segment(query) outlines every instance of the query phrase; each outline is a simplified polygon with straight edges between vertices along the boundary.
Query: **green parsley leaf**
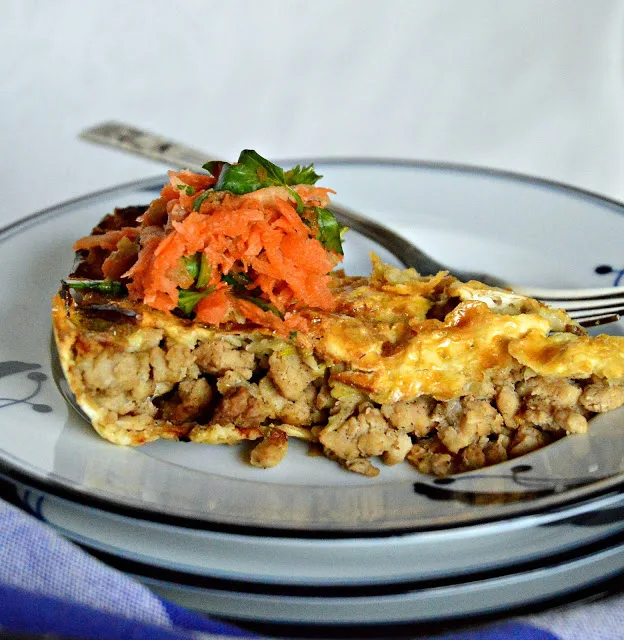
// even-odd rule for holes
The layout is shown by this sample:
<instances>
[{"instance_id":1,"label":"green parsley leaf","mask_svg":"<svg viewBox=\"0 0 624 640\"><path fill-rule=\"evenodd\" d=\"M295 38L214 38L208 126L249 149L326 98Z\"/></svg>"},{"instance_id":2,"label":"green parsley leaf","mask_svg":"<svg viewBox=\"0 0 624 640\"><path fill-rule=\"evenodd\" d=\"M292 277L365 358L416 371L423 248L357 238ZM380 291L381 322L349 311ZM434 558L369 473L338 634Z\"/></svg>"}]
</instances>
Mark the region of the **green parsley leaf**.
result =
<instances>
[{"instance_id":1,"label":"green parsley leaf","mask_svg":"<svg viewBox=\"0 0 624 640\"><path fill-rule=\"evenodd\" d=\"M255 150L243 150L240 155L236 164L232 165L223 164L215 190L226 190L239 195L270 186L287 186L299 184L314 184L321 176L314 171L313 165L302 167L298 165L285 173L281 168L260 155ZM298 206L302 206L301 199L291 188L290 193L297 202ZM209 170L214 168L208 163L203 167Z\"/></svg>"},{"instance_id":2,"label":"green parsley leaf","mask_svg":"<svg viewBox=\"0 0 624 640\"><path fill-rule=\"evenodd\" d=\"M252 192L260 189L266 186L270 186L270 184L263 184L258 177L256 171L255 167L242 164L236 164L232 165L225 165L217 182L214 187L214 191L229 191L235 194L240 195Z\"/></svg>"},{"instance_id":3,"label":"green parsley leaf","mask_svg":"<svg viewBox=\"0 0 624 640\"><path fill-rule=\"evenodd\" d=\"M253 150L243 150L236 164L230 165L224 163L220 172L218 181L213 190L218 191L225 190L240 195L271 186L286 186L297 205L297 213L303 213L303 201L297 192L292 189L290 185L303 184L314 184L322 177L314 171L313 165L302 167L298 165L285 173L281 168L263 157ZM207 163L202 167L211 172L214 163Z\"/></svg>"},{"instance_id":4,"label":"green parsley leaf","mask_svg":"<svg viewBox=\"0 0 624 640\"><path fill-rule=\"evenodd\" d=\"M325 208L315 207L317 215L317 222L319 230L317 238L325 248L338 254L343 255L342 241L346 228L339 224L332 212Z\"/></svg>"},{"instance_id":5,"label":"green parsley leaf","mask_svg":"<svg viewBox=\"0 0 624 640\"><path fill-rule=\"evenodd\" d=\"M188 196L194 195L195 191L195 189L189 185L182 184L178 184L177 187L180 191L185 191L186 195L190 195Z\"/></svg>"},{"instance_id":6,"label":"green parsley leaf","mask_svg":"<svg viewBox=\"0 0 624 640\"><path fill-rule=\"evenodd\" d=\"M122 283L117 281L102 280L78 279L68 279L60 281L63 286L77 290L91 290L114 295L125 295L127 292L126 286Z\"/></svg>"},{"instance_id":7,"label":"green parsley leaf","mask_svg":"<svg viewBox=\"0 0 624 640\"><path fill-rule=\"evenodd\" d=\"M305 168L298 165L284 173L284 177L287 185L306 184L314 185L322 176L316 173L314 169L314 165L311 164Z\"/></svg>"},{"instance_id":8,"label":"green parsley leaf","mask_svg":"<svg viewBox=\"0 0 624 640\"><path fill-rule=\"evenodd\" d=\"M253 150L243 150L239 156L237 163L233 165L224 165L214 190L226 190L239 195L255 191L262 188L272 186L286 186L283 169L261 156Z\"/></svg>"},{"instance_id":9,"label":"green parsley leaf","mask_svg":"<svg viewBox=\"0 0 624 640\"><path fill-rule=\"evenodd\" d=\"M207 286L211 276L212 272L212 266L207 261L206 254L202 252L201 254L200 265L198 274L196 284L197 289L202 290Z\"/></svg>"},{"instance_id":10,"label":"green parsley leaf","mask_svg":"<svg viewBox=\"0 0 624 640\"><path fill-rule=\"evenodd\" d=\"M278 166L261 156L255 150L243 150L239 156L238 163L254 169L259 181L267 186L274 185L282 185L286 184L283 170Z\"/></svg>"},{"instance_id":11,"label":"green parsley leaf","mask_svg":"<svg viewBox=\"0 0 624 640\"><path fill-rule=\"evenodd\" d=\"M190 316L197 304L204 298L214 291L216 287L210 286L203 291L183 290L179 290L178 306L186 315Z\"/></svg>"},{"instance_id":12,"label":"green parsley leaf","mask_svg":"<svg viewBox=\"0 0 624 640\"><path fill-rule=\"evenodd\" d=\"M187 270L190 276L195 280L197 279L200 269L200 255L201 254L197 253L192 256L183 256L182 259Z\"/></svg>"},{"instance_id":13,"label":"green parsley leaf","mask_svg":"<svg viewBox=\"0 0 624 640\"><path fill-rule=\"evenodd\" d=\"M290 340L294 340L296 337L298 332L294 330L290 332L289 335Z\"/></svg>"}]
</instances>

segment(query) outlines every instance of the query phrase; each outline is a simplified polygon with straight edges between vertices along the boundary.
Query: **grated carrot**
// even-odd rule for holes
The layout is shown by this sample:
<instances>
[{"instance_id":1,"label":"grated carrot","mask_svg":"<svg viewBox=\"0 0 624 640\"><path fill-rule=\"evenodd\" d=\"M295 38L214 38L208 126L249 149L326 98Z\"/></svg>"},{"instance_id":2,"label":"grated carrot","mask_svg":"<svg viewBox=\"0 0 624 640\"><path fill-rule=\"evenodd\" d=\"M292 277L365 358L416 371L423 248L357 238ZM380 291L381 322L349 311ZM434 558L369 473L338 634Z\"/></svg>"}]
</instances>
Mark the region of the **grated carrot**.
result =
<instances>
[{"instance_id":1,"label":"grated carrot","mask_svg":"<svg viewBox=\"0 0 624 640\"><path fill-rule=\"evenodd\" d=\"M203 254L210 269L209 285L213 290L196 304L194 311L197 321L215 325L242 320L278 331L306 327L306 321L293 312L307 307L328 310L333 307L333 297L329 287L329 273L342 257L327 250L315 236L315 231L301 218L291 189L270 187L242 195L209 190L216 181L213 177L186 171L169 171L169 181L140 222L141 226L84 238L76 242L75 249L101 247L114 252L121 238L126 237L141 244L136 261L124 274L130 298L166 312L172 311L179 304L179 292L195 284L182 260ZM305 206L324 206L331 190L309 185L296 185L294 189ZM164 231L164 237L150 233L156 220L164 220L160 226Z\"/></svg>"},{"instance_id":2,"label":"grated carrot","mask_svg":"<svg viewBox=\"0 0 624 640\"><path fill-rule=\"evenodd\" d=\"M198 303L196 310L196 316L197 320L209 324L218 325L225 322L233 307L233 298L226 289L220 289L209 295Z\"/></svg>"}]
</instances>

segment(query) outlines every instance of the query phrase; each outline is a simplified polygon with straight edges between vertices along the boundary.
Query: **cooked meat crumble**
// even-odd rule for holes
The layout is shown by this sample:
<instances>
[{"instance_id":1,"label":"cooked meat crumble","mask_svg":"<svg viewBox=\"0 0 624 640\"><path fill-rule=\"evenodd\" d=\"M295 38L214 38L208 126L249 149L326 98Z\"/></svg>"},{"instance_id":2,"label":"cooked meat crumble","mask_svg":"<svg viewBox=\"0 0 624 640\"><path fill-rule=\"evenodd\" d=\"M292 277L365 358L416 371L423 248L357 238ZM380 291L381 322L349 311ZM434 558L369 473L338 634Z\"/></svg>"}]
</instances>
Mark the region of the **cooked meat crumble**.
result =
<instances>
[{"instance_id":1,"label":"cooked meat crumble","mask_svg":"<svg viewBox=\"0 0 624 640\"><path fill-rule=\"evenodd\" d=\"M532 301L524 301L524 307L511 310L502 303L482 301L491 290L464 285L449 276L422 277L410 270L400 271L376 261L371 278L350 278L338 273L333 284L340 312L316 313L311 332L285 336L266 330L235 327L217 330L122 300L114 301L121 310L131 307L137 317L130 323L122 312L112 321L84 312L98 302L99 293L55 298L54 321L64 367L75 392L99 434L115 443L136 445L162 438L231 445L250 440L257 443L250 455L250 464L263 468L276 466L287 453L289 437L319 444L326 456L349 470L372 477L379 473L378 461L391 466L406 461L422 473L443 475L480 468L528 453L568 434L584 433L593 414L614 409L624 403L623 376L604 375L605 368L613 367L622 344L604 335L598 345L560 312L553 312ZM538 342L552 336L548 358ZM592 362L581 367L576 352ZM447 315L435 319L443 305ZM562 370L563 350L569 354ZM366 314L360 311L366 299Z\"/></svg>"}]
</instances>

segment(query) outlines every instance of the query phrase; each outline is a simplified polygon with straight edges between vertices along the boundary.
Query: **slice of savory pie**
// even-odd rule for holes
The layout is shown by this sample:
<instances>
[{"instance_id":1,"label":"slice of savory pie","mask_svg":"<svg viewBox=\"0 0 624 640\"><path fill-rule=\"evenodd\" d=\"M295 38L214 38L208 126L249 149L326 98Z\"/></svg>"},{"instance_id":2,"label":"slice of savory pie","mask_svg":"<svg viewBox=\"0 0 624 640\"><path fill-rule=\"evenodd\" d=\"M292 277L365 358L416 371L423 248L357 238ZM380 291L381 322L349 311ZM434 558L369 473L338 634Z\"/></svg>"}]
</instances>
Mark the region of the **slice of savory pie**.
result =
<instances>
[{"instance_id":1,"label":"slice of savory pie","mask_svg":"<svg viewBox=\"0 0 624 640\"><path fill-rule=\"evenodd\" d=\"M236 164L214 163L206 166L211 176L177 171L150 206L121 208L104 218L89 236L76 241L77 263L53 302L53 324L62 367L77 400L100 435L116 444L139 445L160 438L215 444L254 443L249 462L258 467L273 467L286 455L290 436L308 441L349 470L370 476L378 475L375 457L390 465L407 460L421 472L442 475L478 468L530 452L565 435L586 432L589 417L624 404L624 339L605 335L590 337L562 311L552 310L532 299L475 282L461 283L446 272L428 276L382 264L375 256L370 277L349 277L334 269L342 258L342 229L328 209L328 190L314 185L319 177L310 165L285 172L252 151L244 151Z\"/></svg>"}]
</instances>

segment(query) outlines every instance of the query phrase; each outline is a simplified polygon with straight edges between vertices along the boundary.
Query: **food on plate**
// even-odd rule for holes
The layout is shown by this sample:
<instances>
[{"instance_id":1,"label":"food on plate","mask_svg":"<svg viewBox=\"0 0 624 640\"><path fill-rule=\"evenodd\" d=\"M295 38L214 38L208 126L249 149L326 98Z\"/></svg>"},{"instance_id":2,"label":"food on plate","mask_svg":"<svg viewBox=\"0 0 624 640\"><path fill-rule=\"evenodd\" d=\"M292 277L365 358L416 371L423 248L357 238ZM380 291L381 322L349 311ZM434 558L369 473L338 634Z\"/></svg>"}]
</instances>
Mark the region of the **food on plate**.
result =
<instances>
[{"instance_id":1,"label":"food on plate","mask_svg":"<svg viewBox=\"0 0 624 640\"><path fill-rule=\"evenodd\" d=\"M205 175L187 171L169 172L170 180L150 205L118 208L75 244L76 264L53 301L53 325L62 368L76 399L101 437L120 445L139 445L161 438L211 444L251 443L249 462L256 467L274 467L286 456L290 438L300 439L347 469L368 476L378 475L377 459L390 466L407 461L421 472L443 476L494 464L536 450L568 434L585 433L591 416L624 405L624 339L605 335L591 337L562 311L551 309L533 299L475 282L462 283L444 271L430 277L387 265L374 256L370 276L348 276L340 269L344 230L328 208L330 189L319 187L313 165L284 171L252 151L243 151L235 164L207 163Z\"/></svg>"}]
</instances>

